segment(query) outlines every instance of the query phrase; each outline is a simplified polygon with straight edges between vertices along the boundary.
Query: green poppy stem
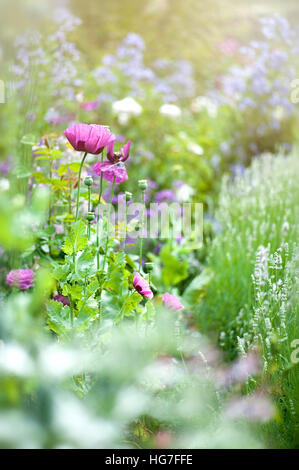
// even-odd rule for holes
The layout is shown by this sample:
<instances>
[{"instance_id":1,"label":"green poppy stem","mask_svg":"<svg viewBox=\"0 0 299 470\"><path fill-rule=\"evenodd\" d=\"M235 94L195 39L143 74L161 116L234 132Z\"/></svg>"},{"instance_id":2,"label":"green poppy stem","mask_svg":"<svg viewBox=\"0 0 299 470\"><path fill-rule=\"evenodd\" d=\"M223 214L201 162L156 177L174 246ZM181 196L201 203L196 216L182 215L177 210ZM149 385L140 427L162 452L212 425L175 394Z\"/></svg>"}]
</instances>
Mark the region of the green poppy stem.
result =
<instances>
[{"instance_id":1,"label":"green poppy stem","mask_svg":"<svg viewBox=\"0 0 299 470\"><path fill-rule=\"evenodd\" d=\"M113 199L115 184L115 175L114 177L112 187L111 195L110 200L107 217L108 217L107 226L107 234L106 241L104 258L103 265L103 272L105 269L105 267L107 255L109 238L109 233L110 215L110 211Z\"/></svg>"},{"instance_id":2,"label":"green poppy stem","mask_svg":"<svg viewBox=\"0 0 299 470\"><path fill-rule=\"evenodd\" d=\"M86 152L83 157L81 161L78 177L77 195L76 212L75 222L77 222L78 218L79 210L80 189L81 183L81 175L83 166L88 153Z\"/></svg>"},{"instance_id":3,"label":"green poppy stem","mask_svg":"<svg viewBox=\"0 0 299 470\"><path fill-rule=\"evenodd\" d=\"M141 269L142 260L143 248L143 237L144 223L145 211L144 213L145 201L145 190L142 190L142 194L141 199L142 207L141 224L139 233L140 237L139 252L139 273Z\"/></svg>"},{"instance_id":4,"label":"green poppy stem","mask_svg":"<svg viewBox=\"0 0 299 470\"><path fill-rule=\"evenodd\" d=\"M127 200L125 200L125 219L124 223L125 223L124 232L123 247L123 251L125 255L126 252L126 248L125 248L127 233Z\"/></svg>"},{"instance_id":5,"label":"green poppy stem","mask_svg":"<svg viewBox=\"0 0 299 470\"><path fill-rule=\"evenodd\" d=\"M101 171L100 181L99 192L99 197L97 215L97 219L96 238L96 243L97 263L97 270L99 270L100 262L99 243L99 235L100 215L100 207L103 189L103 175ZM104 156L102 153L101 158L101 163L103 163L103 160Z\"/></svg>"},{"instance_id":6,"label":"green poppy stem","mask_svg":"<svg viewBox=\"0 0 299 470\"><path fill-rule=\"evenodd\" d=\"M91 211L91 186L88 186L88 213L92 212ZM87 229L88 236L89 241L90 239L91 226L91 222L89 219L88 222L88 231Z\"/></svg>"}]
</instances>

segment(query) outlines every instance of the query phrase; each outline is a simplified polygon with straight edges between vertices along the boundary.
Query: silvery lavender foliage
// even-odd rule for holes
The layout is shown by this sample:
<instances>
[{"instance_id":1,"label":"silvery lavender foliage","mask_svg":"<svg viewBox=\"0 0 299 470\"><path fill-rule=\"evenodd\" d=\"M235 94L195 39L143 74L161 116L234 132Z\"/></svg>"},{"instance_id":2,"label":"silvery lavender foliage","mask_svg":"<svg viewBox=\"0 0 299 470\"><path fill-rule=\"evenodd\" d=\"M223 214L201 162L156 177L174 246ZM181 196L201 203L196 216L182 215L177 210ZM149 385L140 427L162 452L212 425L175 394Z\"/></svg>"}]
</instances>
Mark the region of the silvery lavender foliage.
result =
<instances>
[{"instance_id":1,"label":"silvery lavender foliage","mask_svg":"<svg viewBox=\"0 0 299 470\"><path fill-rule=\"evenodd\" d=\"M235 329L226 332L235 343L237 336L242 337L246 349L254 342L261 339L262 332L271 331L270 325L273 315L277 335L281 338L285 338L286 318L286 311L290 306L285 300L294 296L290 271L298 254L298 247L296 243L299 234L298 213L298 191L295 180L299 170L295 154L291 158L275 157L266 154L259 160L254 160L252 167L236 178L232 187L229 181L225 180L220 199L220 222L229 234L229 238L225 249L221 239L224 235L220 235L219 239L215 239L214 248L218 247L224 249L228 258L235 252L246 250L246 259L251 260L250 279L254 301L252 310L242 308L235 320ZM225 336L221 335L221 342Z\"/></svg>"},{"instance_id":2,"label":"silvery lavender foliage","mask_svg":"<svg viewBox=\"0 0 299 470\"><path fill-rule=\"evenodd\" d=\"M220 280L213 288L213 294L219 290L219 299L213 300L216 312L208 314L221 317L223 324L219 339L220 345L227 350L232 350L242 356L252 349L258 348L261 352L264 372L275 393L275 387L280 387L279 404L284 419L279 432L285 433L288 427L294 431L299 415L299 377L291 360L292 342L299 338L298 278L299 256L298 238L299 234L299 199L298 180L299 170L297 153L293 152L289 157L264 155L254 160L250 168L245 170L245 174L234 179L233 186L228 178L225 182L221 193L218 217L223 229L216 238L210 250L210 255L216 262ZM230 318L223 321L227 308L229 308ZM222 307L222 303L229 297L229 307ZM291 435L290 440L297 438ZM230 266L229 272L225 266Z\"/></svg>"},{"instance_id":3,"label":"silvery lavender foliage","mask_svg":"<svg viewBox=\"0 0 299 470\"><path fill-rule=\"evenodd\" d=\"M288 143L283 140L286 125L295 112L295 107L290 100L290 83L296 76L296 65L298 65L298 55L299 37L295 30L291 28L289 22L278 15L260 19L262 40L258 41L251 41L249 45L240 47L238 53L241 64L232 66L228 74L222 77L222 85L218 98L221 103L226 103L234 109L239 111L246 117L246 130L231 151L244 160L247 153L253 155L268 149L263 147L266 138L272 136L281 143Z\"/></svg>"},{"instance_id":4,"label":"silvery lavender foliage","mask_svg":"<svg viewBox=\"0 0 299 470\"><path fill-rule=\"evenodd\" d=\"M137 97L143 95L143 88L145 84L150 84L154 89L156 93L160 94L165 102L171 102L194 96L195 84L192 65L188 61L182 60L178 60L173 63L167 60L159 60L154 63L152 67L148 67L144 61L144 52L146 48L144 40L140 36L135 33L129 33L119 45L115 55L109 54L105 55L102 59L102 65L94 71L94 75L99 85L105 90L109 85L113 85L112 89L115 89L115 84L119 84L120 91L125 87L128 94ZM103 95L103 90L99 99L108 101L117 98L112 95Z\"/></svg>"}]
</instances>

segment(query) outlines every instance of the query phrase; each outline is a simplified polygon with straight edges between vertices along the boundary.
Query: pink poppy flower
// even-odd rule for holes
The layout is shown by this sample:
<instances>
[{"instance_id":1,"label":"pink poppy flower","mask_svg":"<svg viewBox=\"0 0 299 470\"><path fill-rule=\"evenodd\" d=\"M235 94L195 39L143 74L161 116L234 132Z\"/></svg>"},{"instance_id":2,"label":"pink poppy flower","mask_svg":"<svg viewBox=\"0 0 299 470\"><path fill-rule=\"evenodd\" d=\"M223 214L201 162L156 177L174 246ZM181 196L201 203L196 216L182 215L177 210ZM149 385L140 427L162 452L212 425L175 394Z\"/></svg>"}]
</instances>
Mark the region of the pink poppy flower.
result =
<instances>
[{"instance_id":1,"label":"pink poppy flower","mask_svg":"<svg viewBox=\"0 0 299 470\"><path fill-rule=\"evenodd\" d=\"M143 296L148 298L151 299L153 298L153 293L150 288L149 283L138 273L136 273L133 280L133 284L136 291Z\"/></svg>"},{"instance_id":2,"label":"pink poppy flower","mask_svg":"<svg viewBox=\"0 0 299 470\"><path fill-rule=\"evenodd\" d=\"M100 125L92 124L91 125L80 123L81 124L76 124L66 129L64 133L67 138L74 149L78 151L85 152L92 154L100 154L107 145L115 139L115 135L106 128Z\"/></svg>"},{"instance_id":3,"label":"pink poppy flower","mask_svg":"<svg viewBox=\"0 0 299 470\"><path fill-rule=\"evenodd\" d=\"M17 287L22 290L26 290L33 286L34 282L34 271L30 269L20 269L16 270L13 270L9 272L9 273L6 277L6 283L11 286Z\"/></svg>"},{"instance_id":4,"label":"pink poppy flower","mask_svg":"<svg viewBox=\"0 0 299 470\"><path fill-rule=\"evenodd\" d=\"M164 306L172 310L177 311L183 309L184 307L180 302L178 298L172 294L166 293L163 296L163 300Z\"/></svg>"},{"instance_id":5,"label":"pink poppy flower","mask_svg":"<svg viewBox=\"0 0 299 470\"><path fill-rule=\"evenodd\" d=\"M115 179L115 183L120 183L126 180L128 180L128 177L126 169L123 163L121 162L114 164L113 164L108 161L104 161L103 163L99 162L93 165L93 170L94 170L96 174L100 176L102 174L104 179L112 183L113 183Z\"/></svg>"},{"instance_id":6,"label":"pink poppy flower","mask_svg":"<svg viewBox=\"0 0 299 470\"><path fill-rule=\"evenodd\" d=\"M70 302L68 298L62 295L57 295L53 297L53 300L59 302L61 302L65 307L65 305L70 306Z\"/></svg>"},{"instance_id":7,"label":"pink poppy flower","mask_svg":"<svg viewBox=\"0 0 299 470\"><path fill-rule=\"evenodd\" d=\"M113 163L115 163L120 162L118 161L124 162L128 159L130 150L131 142L132 141L129 141L121 148L119 152L114 152L114 143L113 141L108 144L107 149L107 156L109 161Z\"/></svg>"}]
</instances>

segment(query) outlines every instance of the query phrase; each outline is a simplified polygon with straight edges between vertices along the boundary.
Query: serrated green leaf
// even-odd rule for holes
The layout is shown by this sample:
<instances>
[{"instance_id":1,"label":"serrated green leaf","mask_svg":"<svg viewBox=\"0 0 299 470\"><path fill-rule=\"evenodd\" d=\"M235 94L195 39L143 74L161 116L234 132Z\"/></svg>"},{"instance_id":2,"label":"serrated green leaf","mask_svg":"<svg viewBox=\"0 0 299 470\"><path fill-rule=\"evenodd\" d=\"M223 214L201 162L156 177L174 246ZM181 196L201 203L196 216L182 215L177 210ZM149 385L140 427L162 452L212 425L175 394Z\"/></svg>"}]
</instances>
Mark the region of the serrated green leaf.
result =
<instances>
[{"instance_id":1,"label":"serrated green leaf","mask_svg":"<svg viewBox=\"0 0 299 470\"><path fill-rule=\"evenodd\" d=\"M80 220L73 224L72 228L72 232L66 239L64 244L62 248L65 254L69 255L69 256L82 250L87 246L88 240L88 239L85 234L86 232L86 228L84 222Z\"/></svg>"}]
</instances>

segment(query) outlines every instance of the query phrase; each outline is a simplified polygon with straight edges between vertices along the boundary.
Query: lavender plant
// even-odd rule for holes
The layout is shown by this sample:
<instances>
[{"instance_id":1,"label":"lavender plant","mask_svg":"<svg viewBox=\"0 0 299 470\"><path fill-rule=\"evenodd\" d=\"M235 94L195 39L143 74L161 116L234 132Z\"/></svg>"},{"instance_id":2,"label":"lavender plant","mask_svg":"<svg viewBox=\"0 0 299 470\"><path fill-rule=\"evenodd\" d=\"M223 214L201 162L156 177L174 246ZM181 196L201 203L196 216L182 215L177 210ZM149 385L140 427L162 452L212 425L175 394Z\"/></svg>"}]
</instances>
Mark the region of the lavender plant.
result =
<instances>
[{"instance_id":1,"label":"lavender plant","mask_svg":"<svg viewBox=\"0 0 299 470\"><path fill-rule=\"evenodd\" d=\"M298 287L297 283L298 261L298 165L297 153L287 157L282 154L277 156L265 155L255 160L244 176L236 178L233 184L226 178L223 183L218 214L221 230L210 246L207 267L206 298L198 305L198 323L201 328L221 330L219 341L230 357L242 354L255 347L260 347L263 357L264 379L280 405L280 422L269 431L268 437L271 445L293 446L298 444L298 432L297 428L298 416L298 379L297 366L291 359L292 349L291 344L298 336L298 309L297 305Z\"/></svg>"}]
</instances>

